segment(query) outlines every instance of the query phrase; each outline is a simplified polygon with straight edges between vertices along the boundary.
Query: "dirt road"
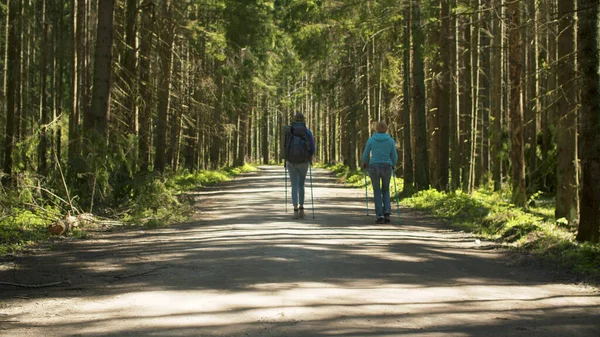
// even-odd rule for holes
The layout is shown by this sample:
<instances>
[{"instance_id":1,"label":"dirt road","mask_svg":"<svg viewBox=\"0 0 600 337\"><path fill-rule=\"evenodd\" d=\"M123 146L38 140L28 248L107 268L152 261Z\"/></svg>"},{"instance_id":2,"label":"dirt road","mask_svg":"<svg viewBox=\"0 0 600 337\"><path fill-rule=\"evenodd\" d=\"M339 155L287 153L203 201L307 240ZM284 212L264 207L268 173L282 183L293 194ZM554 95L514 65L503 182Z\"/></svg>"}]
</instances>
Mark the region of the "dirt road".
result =
<instances>
[{"instance_id":1,"label":"dirt road","mask_svg":"<svg viewBox=\"0 0 600 337\"><path fill-rule=\"evenodd\" d=\"M89 239L58 245L54 250L6 260L0 266L0 281L37 284L69 280L70 284L38 289L24 289L0 284L0 336L36 337L41 336L251 336L346 336L350 337L433 336L600 336L600 296L587 288L556 283L550 276L511 261L490 243L477 244L473 237L452 231L417 213L403 210L401 224L375 225L373 216L365 216L364 191L342 187L323 170L314 170L315 220L309 211L305 220L295 220L284 208L283 168L265 167L258 172L246 175L216 188L195 193L199 211L193 221L166 229L99 234Z\"/></svg>"}]
</instances>

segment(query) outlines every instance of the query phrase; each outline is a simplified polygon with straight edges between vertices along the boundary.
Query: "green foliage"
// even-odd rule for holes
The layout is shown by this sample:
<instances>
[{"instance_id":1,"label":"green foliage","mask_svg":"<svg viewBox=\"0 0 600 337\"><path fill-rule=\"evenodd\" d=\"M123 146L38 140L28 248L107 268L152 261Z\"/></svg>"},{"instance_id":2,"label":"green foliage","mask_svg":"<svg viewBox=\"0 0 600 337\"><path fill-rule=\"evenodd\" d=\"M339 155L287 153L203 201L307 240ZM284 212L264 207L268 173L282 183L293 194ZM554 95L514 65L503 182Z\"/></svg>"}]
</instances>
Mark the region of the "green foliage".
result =
<instances>
[{"instance_id":1,"label":"green foliage","mask_svg":"<svg viewBox=\"0 0 600 337\"><path fill-rule=\"evenodd\" d=\"M256 168L246 163L244 166L238 167L231 167L216 171L203 170L193 173L186 171L173 177L169 183L175 190L186 191L221 183L229 180L235 176L243 173L255 171Z\"/></svg>"},{"instance_id":2,"label":"green foliage","mask_svg":"<svg viewBox=\"0 0 600 337\"><path fill-rule=\"evenodd\" d=\"M530 204L535 204L527 210L516 207L506 201L510 192L504 191L497 193L484 189L475 192L471 195L462 192L450 193L441 192L433 190L422 191L411 197L403 200L405 206L428 211L438 217L450 221L453 226L462 230L473 232L485 238L505 243L517 249L532 252L551 264L557 264L566 269L585 277L600 278L600 245L576 243L574 233L556 224L553 217L553 200L545 197L540 193L536 193L530 200Z\"/></svg>"},{"instance_id":3,"label":"green foliage","mask_svg":"<svg viewBox=\"0 0 600 337\"><path fill-rule=\"evenodd\" d=\"M365 173L362 169L360 170L351 170L346 166L342 164L327 165L321 164L315 166L327 169L335 173L338 178L345 184L353 187L364 188L365 186L365 180L368 189L372 189L372 182L367 172L365 177ZM391 192L398 191L398 194L403 188L403 180L397 177L395 180L397 185L393 187L394 179L391 179L390 184L391 184L390 189Z\"/></svg>"},{"instance_id":4,"label":"green foliage","mask_svg":"<svg viewBox=\"0 0 600 337\"><path fill-rule=\"evenodd\" d=\"M133 184L131 199L131 206L124 216L124 221L133 224L141 224L147 227L154 228L168 225L186 220L193 210L190 204L190 200L185 200L183 192L224 182L239 174L256 170L253 166L247 164L241 167L231 167L216 171L203 170L195 173L184 171L178 174L162 175L150 174L138 177Z\"/></svg>"},{"instance_id":5,"label":"green foliage","mask_svg":"<svg viewBox=\"0 0 600 337\"><path fill-rule=\"evenodd\" d=\"M193 174L186 172L180 174L167 176L150 173L139 175L129 182L128 194L116 210L108 207L96 208L97 212L132 225L143 225L147 227L158 227L185 221L193 210L190 204L191 200L184 197L182 191L219 183L230 179L236 175L256 170L254 166L246 165L242 167L232 167L217 171L203 171ZM73 213L62 184L54 187L44 178L29 174L21 174L16 176L19 188L12 190L0 190L0 255L16 252L37 242L49 239L48 226L65 215L81 213L76 202L72 202L75 208ZM87 239L89 235L85 228L76 228L67 234L76 239ZM110 185L109 175L99 175ZM75 201L79 199L71 190L71 198ZM54 178L53 181L60 181L60 178ZM113 189L108 185L107 189Z\"/></svg>"},{"instance_id":6,"label":"green foliage","mask_svg":"<svg viewBox=\"0 0 600 337\"><path fill-rule=\"evenodd\" d=\"M64 203L56 194L49 190L40 188L41 183L39 179L29 175L24 174L17 177L17 183L19 188L15 190L4 190L0 191L0 255L9 253L13 253L32 243L43 239L48 236L46 229L47 225L58 219L59 215L63 210Z\"/></svg>"}]
</instances>

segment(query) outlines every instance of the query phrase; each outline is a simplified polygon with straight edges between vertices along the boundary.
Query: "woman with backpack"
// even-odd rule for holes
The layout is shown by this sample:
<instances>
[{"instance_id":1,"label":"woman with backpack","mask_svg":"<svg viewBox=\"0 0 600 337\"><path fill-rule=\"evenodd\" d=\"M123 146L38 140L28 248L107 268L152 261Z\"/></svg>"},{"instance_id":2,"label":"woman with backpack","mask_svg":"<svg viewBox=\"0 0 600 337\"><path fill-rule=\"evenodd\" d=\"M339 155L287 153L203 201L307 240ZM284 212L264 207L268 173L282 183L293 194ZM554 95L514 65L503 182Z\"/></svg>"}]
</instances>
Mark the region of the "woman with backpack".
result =
<instances>
[{"instance_id":1,"label":"woman with backpack","mask_svg":"<svg viewBox=\"0 0 600 337\"><path fill-rule=\"evenodd\" d=\"M289 173L291 183L292 201L294 209L294 218L304 218L305 183L306 177L315 149L314 139L311 131L306 126L305 121L305 117L302 113L298 112L293 116L293 122L290 127L290 134L287 147L286 167Z\"/></svg>"},{"instance_id":2,"label":"woman with backpack","mask_svg":"<svg viewBox=\"0 0 600 337\"><path fill-rule=\"evenodd\" d=\"M379 121L376 126L376 132L367 142L362 157L363 168L367 169L367 162L369 163L368 170L373 186L375 207L376 209L376 224L390 223L391 206L389 185L391 177L393 173L393 168L396 164L398 158L394 139L390 135L386 133L388 129L387 124L383 121Z\"/></svg>"}]
</instances>

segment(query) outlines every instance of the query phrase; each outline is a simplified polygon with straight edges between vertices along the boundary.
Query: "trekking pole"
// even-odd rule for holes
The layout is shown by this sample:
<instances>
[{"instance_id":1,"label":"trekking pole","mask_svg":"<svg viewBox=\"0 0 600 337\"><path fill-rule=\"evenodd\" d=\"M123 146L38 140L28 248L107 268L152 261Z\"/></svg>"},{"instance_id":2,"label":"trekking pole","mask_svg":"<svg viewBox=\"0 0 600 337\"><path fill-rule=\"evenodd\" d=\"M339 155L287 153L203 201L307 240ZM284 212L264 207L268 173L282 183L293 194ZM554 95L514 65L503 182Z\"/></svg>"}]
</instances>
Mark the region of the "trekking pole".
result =
<instances>
[{"instance_id":1,"label":"trekking pole","mask_svg":"<svg viewBox=\"0 0 600 337\"><path fill-rule=\"evenodd\" d=\"M288 198L287 191L287 167L285 160L284 163L284 167L285 185L285 205L286 215L288 211L288 205L287 196Z\"/></svg>"},{"instance_id":2,"label":"trekking pole","mask_svg":"<svg viewBox=\"0 0 600 337\"><path fill-rule=\"evenodd\" d=\"M311 193L312 207L313 219L315 219L314 199L313 189L312 176L312 161L310 164L309 170L310 168L310 175Z\"/></svg>"},{"instance_id":3,"label":"trekking pole","mask_svg":"<svg viewBox=\"0 0 600 337\"><path fill-rule=\"evenodd\" d=\"M368 192L367 185L366 172L366 168L363 169L364 174L365 190L366 209L366 213L367 217L369 215L368 210L369 210L368 203Z\"/></svg>"},{"instance_id":4,"label":"trekking pole","mask_svg":"<svg viewBox=\"0 0 600 337\"><path fill-rule=\"evenodd\" d=\"M399 197L397 192L396 177L395 173L392 172L394 179L394 183L396 198L397 207L398 219L398 224L400 224L400 214Z\"/></svg>"}]
</instances>

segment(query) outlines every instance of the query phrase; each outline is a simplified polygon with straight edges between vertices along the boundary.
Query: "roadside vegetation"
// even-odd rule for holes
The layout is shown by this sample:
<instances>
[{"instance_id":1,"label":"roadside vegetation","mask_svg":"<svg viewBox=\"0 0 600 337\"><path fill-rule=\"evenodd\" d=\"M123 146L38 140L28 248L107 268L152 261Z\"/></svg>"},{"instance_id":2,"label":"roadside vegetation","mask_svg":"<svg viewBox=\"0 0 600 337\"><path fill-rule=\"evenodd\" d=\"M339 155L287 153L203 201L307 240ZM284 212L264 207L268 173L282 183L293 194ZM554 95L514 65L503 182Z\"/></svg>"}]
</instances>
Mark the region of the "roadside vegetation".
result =
<instances>
[{"instance_id":1,"label":"roadside vegetation","mask_svg":"<svg viewBox=\"0 0 600 337\"><path fill-rule=\"evenodd\" d=\"M137 178L131 182L126 196L108 203L93 208L93 215L89 210L90 205L79 205L77 196L68 195L62 187L50 188L44 185L44 178L32 176L21 176L19 184L22 188L15 190L4 189L0 194L0 255L15 253L34 244L50 239L53 235L48 228L59 222L64 224L67 218L80 219L85 218L85 222L80 222L77 227L69 228L60 237L79 239L88 237L88 230L111 230L117 226L151 228L163 226L185 221L192 212L192 199L185 196L188 191L225 182L242 173L256 170L253 166L247 164L241 167L233 167L214 171L204 170L193 173L186 171L176 173L152 174Z\"/></svg>"},{"instance_id":2,"label":"roadside vegetation","mask_svg":"<svg viewBox=\"0 0 600 337\"><path fill-rule=\"evenodd\" d=\"M483 239L496 242L507 248L535 256L545 267L565 271L572 274L578 280L596 283L600 282L600 244L582 243L576 241L576 228L570 227L565 219L555 219L554 214L555 199L537 192L530 197L527 208L520 208L510 203L511 191L507 188L494 192L492 186L484 186L469 194L460 191L448 193L432 189L418 192L411 195L402 194L402 178L396 178L397 188L402 206L427 212L447 222L452 228L474 234ZM350 170L347 166L339 165L323 166L333 171L341 181L351 186L365 188L365 176L363 170ZM391 192L393 199L395 191L392 178ZM370 180L367 174L367 188L371 189Z\"/></svg>"}]
</instances>

